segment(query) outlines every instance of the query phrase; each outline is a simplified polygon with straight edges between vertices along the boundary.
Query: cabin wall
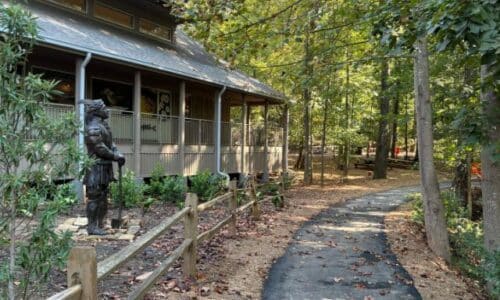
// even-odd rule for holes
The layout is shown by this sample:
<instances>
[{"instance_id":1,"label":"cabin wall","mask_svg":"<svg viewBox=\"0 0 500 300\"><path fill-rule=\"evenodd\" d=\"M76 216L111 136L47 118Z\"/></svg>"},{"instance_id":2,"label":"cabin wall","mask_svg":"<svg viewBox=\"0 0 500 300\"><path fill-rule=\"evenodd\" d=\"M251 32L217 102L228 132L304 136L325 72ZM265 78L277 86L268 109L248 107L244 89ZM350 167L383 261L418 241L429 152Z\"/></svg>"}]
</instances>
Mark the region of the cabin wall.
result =
<instances>
[{"instance_id":1,"label":"cabin wall","mask_svg":"<svg viewBox=\"0 0 500 300\"><path fill-rule=\"evenodd\" d=\"M179 174L192 175L204 170L215 171L215 157L214 148L215 122L214 117L216 88L198 83L186 82L185 155L181 157L179 142L179 99L180 79L158 73L141 70L141 83L140 154L137 156L140 160L140 177L149 177L156 165L161 164L169 175ZM125 168L134 169L134 130L133 89L135 68L93 58L86 68L86 98L103 98L110 109L110 117L109 121L115 143L126 159ZM272 144L266 155L262 142L262 128L249 128L247 145L244 149L245 155L245 167L241 163L241 114L234 114L231 121L231 107L237 108L243 103L237 103L230 96L234 91L222 98L221 117L221 137L222 141L221 156L222 170L228 172L239 172L243 169L252 173L264 171L266 162L270 171L275 172L280 171L281 153L281 146ZM45 73L45 78L61 80L61 85L57 87L66 91L63 95L55 99L53 104L48 105L46 109L55 119L64 113L75 111L75 78L76 56L37 46L29 61L27 69ZM159 114L158 108L160 95L168 95L170 108L168 113ZM157 99L153 99L152 92L158 92Z\"/></svg>"}]
</instances>

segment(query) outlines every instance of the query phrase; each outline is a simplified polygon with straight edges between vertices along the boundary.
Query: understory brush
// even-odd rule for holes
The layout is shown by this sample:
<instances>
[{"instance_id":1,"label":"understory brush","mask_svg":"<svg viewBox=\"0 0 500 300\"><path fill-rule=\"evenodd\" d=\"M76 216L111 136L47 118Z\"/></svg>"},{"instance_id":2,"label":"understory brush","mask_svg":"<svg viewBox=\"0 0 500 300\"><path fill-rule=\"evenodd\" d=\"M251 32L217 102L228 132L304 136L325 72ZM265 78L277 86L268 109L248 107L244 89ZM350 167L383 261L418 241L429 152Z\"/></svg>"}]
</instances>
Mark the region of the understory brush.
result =
<instances>
[{"instance_id":1,"label":"understory brush","mask_svg":"<svg viewBox=\"0 0 500 300\"><path fill-rule=\"evenodd\" d=\"M186 194L187 188L183 177L179 176L165 176L165 172L162 166L157 165L154 169L151 175L151 179L147 187L147 193L151 196L156 198L163 202L170 202L178 204L179 202L183 202Z\"/></svg>"},{"instance_id":2,"label":"understory brush","mask_svg":"<svg viewBox=\"0 0 500 300\"><path fill-rule=\"evenodd\" d=\"M138 206L142 206L144 199L144 193L146 188L144 184L136 179L134 173L130 170L126 170L124 175L122 179L122 195L120 195L119 181L112 182L110 185L110 195L112 200L115 205L119 205L122 200L124 208L130 208Z\"/></svg>"},{"instance_id":3,"label":"understory brush","mask_svg":"<svg viewBox=\"0 0 500 300\"><path fill-rule=\"evenodd\" d=\"M264 196L269 196L271 197L271 201L276 208L283 208L284 206L284 201L283 196L281 193L279 184L278 184L274 182L270 182L259 186L257 193L257 197L262 200Z\"/></svg>"},{"instance_id":4,"label":"understory brush","mask_svg":"<svg viewBox=\"0 0 500 300\"><path fill-rule=\"evenodd\" d=\"M208 171L204 171L196 175L189 177L190 182L190 186L189 191L196 194L199 198L201 202L208 201L216 196L220 193L225 189L225 178L214 174L212 174Z\"/></svg>"},{"instance_id":5,"label":"understory brush","mask_svg":"<svg viewBox=\"0 0 500 300\"><path fill-rule=\"evenodd\" d=\"M500 250L493 253L487 251L484 247L484 241L483 224L482 220L474 221L467 218L467 210L461 205L460 201L455 195L453 191L446 191L441 194L445 209L445 215L447 223L452 254L452 264L456 266L468 276L480 281L483 284L490 283L492 296L495 298L500 297ZM413 202L412 220L419 225L424 225L424 213L422 200L420 194L414 194L409 197Z\"/></svg>"}]
</instances>

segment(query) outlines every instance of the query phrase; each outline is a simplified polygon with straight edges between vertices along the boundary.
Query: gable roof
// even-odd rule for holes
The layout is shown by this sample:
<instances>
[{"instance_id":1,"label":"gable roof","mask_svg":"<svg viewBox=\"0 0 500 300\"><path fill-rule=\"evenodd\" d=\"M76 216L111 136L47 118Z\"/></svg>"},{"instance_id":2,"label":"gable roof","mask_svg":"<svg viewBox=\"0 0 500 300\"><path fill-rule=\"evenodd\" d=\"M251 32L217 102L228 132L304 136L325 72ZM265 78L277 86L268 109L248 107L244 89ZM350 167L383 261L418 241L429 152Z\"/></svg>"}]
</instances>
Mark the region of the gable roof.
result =
<instances>
[{"instance_id":1,"label":"gable roof","mask_svg":"<svg viewBox=\"0 0 500 300\"><path fill-rule=\"evenodd\" d=\"M283 95L265 84L239 71L230 69L226 67L210 54L198 43L189 37L180 29L176 29L176 44L159 43L141 36L137 33L119 29L77 14L39 4L32 3L28 8L37 19L40 39L43 44L84 52L89 52L96 56L124 62L161 71L189 79L192 79L219 86L226 86L230 89L271 99L280 102L285 99Z\"/></svg>"}]
</instances>

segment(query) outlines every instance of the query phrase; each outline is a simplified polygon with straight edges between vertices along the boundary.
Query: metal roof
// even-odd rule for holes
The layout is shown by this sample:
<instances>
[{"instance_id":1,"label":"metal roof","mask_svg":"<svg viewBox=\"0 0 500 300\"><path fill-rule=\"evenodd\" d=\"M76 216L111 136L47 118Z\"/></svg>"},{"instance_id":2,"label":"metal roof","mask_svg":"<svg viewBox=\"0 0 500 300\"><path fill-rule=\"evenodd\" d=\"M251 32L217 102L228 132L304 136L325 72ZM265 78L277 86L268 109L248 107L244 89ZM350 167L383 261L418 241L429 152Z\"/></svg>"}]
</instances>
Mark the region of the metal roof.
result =
<instances>
[{"instance_id":1,"label":"metal roof","mask_svg":"<svg viewBox=\"0 0 500 300\"><path fill-rule=\"evenodd\" d=\"M176 43L172 45L155 41L151 39L144 37L137 33L125 30L73 13L32 2L28 8L37 19L39 34L42 43L83 52L88 52L101 57L126 62L132 64L162 71L187 78L201 81L219 86L226 86L231 89L250 94L257 95L275 100L285 100L284 96L267 85L239 71L230 69L221 64L215 57L210 54L198 43L189 37L180 29L176 29Z\"/></svg>"}]
</instances>

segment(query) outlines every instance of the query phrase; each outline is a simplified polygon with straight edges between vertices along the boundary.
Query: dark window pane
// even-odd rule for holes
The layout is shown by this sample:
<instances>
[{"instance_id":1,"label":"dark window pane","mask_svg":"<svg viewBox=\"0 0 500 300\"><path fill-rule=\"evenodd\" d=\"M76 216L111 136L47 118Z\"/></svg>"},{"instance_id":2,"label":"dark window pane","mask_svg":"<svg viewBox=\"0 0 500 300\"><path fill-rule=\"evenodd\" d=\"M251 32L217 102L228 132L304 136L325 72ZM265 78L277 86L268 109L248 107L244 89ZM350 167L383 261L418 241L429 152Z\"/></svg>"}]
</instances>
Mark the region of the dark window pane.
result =
<instances>
[{"instance_id":1,"label":"dark window pane","mask_svg":"<svg viewBox=\"0 0 500 300\"><path fill-rule=\"evenodd\" d=\"M160 25L144 19L140 19L139 22L139 28L140 32L149 35L165 40L170 41L172 40L171 34L171 30L169 27Z\"/></svg>"},{"instance_id":2,"label":"dark window pane","mask_svg":"<svg viewBox=\"0 0 500 300\"><path fill-rule=\"evenodd\" d=\"M65 7L68 8L82 12L84 12L86 11L85 0L46 0L48 1Z\"/></svg>"},{"instance_id":3,"label":"dark window pane","mask_svg":"<svg viewBox=\"0 0 500 300\"><path fill-rule=\"evenodd\" d=\"M109 7L100 3L96 2L94 6L94 15L95 17L115 24L129 28L133 28L133 16L120 10Z\"/></svg>"}]
</instances>

